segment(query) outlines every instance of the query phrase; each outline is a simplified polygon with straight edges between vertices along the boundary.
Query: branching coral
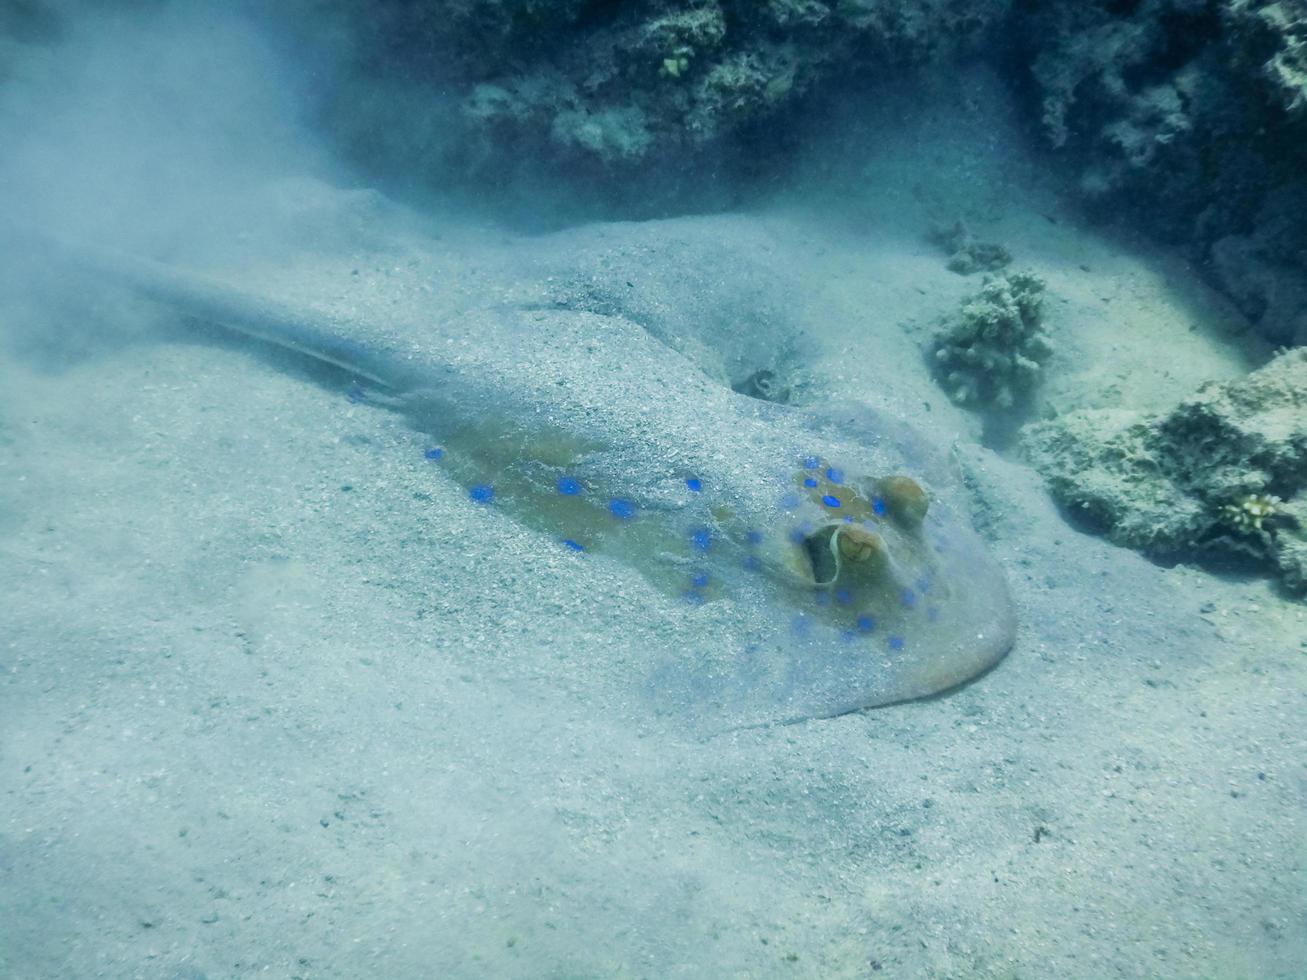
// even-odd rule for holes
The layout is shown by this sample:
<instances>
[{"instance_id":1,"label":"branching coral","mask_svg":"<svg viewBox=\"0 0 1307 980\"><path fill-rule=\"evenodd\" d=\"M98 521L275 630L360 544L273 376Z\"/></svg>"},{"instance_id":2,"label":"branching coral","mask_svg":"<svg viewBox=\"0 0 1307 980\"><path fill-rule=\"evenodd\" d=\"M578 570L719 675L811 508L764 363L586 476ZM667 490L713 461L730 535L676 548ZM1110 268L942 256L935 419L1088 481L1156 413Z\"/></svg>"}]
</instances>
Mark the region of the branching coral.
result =
<instances>
[{"instance_id":1,"label":"branching coral","mask_svg":"<svg viewBox=\"0 0 1307 980\"><path fill-rule=\"evenodd\" d=\"M936 374L955 402L974 407L994 406L1007 410L1032 391L1042 376L1042 367L1053 351L1042 324L1043 281L1030 272L1020 272L988 279L978 294L963 305L958 317L934 338L931 351Z\"/></svg>"}]
</instances>

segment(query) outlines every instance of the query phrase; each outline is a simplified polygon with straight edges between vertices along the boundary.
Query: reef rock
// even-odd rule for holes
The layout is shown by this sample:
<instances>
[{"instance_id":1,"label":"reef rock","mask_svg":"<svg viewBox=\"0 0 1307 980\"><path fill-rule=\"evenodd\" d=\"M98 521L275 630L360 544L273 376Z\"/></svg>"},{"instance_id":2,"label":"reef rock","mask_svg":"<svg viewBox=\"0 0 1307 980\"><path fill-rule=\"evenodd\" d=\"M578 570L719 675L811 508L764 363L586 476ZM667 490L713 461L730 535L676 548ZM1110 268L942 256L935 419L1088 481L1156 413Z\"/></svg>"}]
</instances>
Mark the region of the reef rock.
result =
<instances>
[{"instance_id":1,"label":"reef rock","mask_svg":"<svg viewBox=\"0 0 1307 980\"><path fill-rule=\"evenodd\" d=\"M1083 410L1025 428L1022 446L1060 504L1107 534L1112 541L1160 559L1174 560L1203 555L1248 556L1268 566L1290 591L1307 592L1307 349L1284 352L1264 367L1233 383L1208 383L1168 413L1152 416L1121 410Z\"/></svg>"},{"instance_id":2,"label":"reef rock","mask_svg":"<svg viewBox=\"0 0 1307 980\"><path fill-rule=\"evenodd\" d=\"M1092 211L1126 220L1167 242L1182 245L1272 342L1307 344L1307 230L1301 221L1288 220L1307 193L1307 0L1146 0L1130 3L1064 1L1037 5L1012 24L1048 143L1078 178L1078 188Z\"/></svg>"},{"instance_id":3,"label":"reef rock","mask_svg":"<svg viewBox=\"0 0 1307 980\"><path fill-rule=\"evenodd\" d=\"M434 171L462 168L481 176L526 153L545 165L590 166L598 174L676 163L703 150L750 143L749 159L783 149L788 120L805 95L858 78L884 80L972 45L1006 16L1011 0L934 0L908 5L888 0L774 0L758 3L729 0L635 0L599 5L573 0L462 0L436 5L415 0L381 2L300 0L288 9L314 12L323 26L295 29L351 38L345 58L354 82L342 87L329 114L333 129L362 156L422 157ZM764 139L748 141L748 132L772 124Z\"/></svg>"}]
</instances>

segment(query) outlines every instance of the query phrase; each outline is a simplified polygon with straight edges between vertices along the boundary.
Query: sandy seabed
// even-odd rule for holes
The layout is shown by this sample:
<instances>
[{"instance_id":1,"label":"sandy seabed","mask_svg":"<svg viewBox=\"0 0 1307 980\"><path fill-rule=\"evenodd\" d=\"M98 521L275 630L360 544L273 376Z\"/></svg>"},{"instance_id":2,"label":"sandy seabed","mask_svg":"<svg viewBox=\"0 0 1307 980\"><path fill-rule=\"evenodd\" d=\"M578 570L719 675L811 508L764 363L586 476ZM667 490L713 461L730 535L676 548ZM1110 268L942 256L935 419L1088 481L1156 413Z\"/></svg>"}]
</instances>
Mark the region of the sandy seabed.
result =
<instances>
[{"instance_id":1,"label":"sandy seabed","mask_svg":"<svg viewBox=\"0 0 1307 980\"><path fill-rule=\"evenodd\" d=\"M681 642L706 626L619 564L575 561L511 518L478 506L422 456L428 442L402 420L241 345L145 335L58 362L13 354L0 363L0 971L14 977L442 976L1300 977L1307 969L1302 860L1307 808L1307 612L1262 580L1157 566L1068 526L1018 457L982 447L980 424L941 395L920 356L924 339L979 281L953 274L923 235L931 220L963 217L1047 280L1055 355L1042 397L1046 407L1167 407L1206 379L1238 376L1264 356L1179 261L1086 229L1002 143L1000 120L929 114L866 160L861 193L783 195L753 212L583 228L528 240L504 233L496 265L450 230L430 258L445 282L497 282L510 299L519 281L599 276L587 256L619 247L665 287L700 334L665 337L691 354L736 365L758 352L718 315L719 298L676 294L688 262L703 282L729 283L746 258L801 286L780 312L797 345L785 361L806 403L853 397L898 412L953 452L970 491L973 516L1007 573L1022 623L1016 649L991 673L947 697L795 725L692 738L644 719L594 664ZM366 310L413 270L373 247L243 267L243 283L291 295L331 287ZM340 224L334 193L300 211Z\"/></svg>"}]
</instances>

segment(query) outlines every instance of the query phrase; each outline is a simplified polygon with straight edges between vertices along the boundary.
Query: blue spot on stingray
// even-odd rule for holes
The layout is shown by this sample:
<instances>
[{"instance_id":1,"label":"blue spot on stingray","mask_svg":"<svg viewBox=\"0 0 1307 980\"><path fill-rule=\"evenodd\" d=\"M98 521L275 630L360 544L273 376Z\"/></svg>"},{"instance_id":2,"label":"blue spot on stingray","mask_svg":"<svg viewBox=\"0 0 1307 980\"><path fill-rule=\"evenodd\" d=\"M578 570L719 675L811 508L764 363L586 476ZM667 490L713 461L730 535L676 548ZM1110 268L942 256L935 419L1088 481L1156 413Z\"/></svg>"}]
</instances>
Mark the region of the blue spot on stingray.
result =
<instances>
[{"instance_id":1,"label":"blue spot on stingray","mask_svg":"<svg viewBox=\"0 0 1307 980\"><path fill-rule=\"evenodd\" d=\"M783 510L794 510L800 505L800 499L798 495L794 493L789 493L782 496L778 499L777 506Z\"/></svg>"},{"instance_id":2,"label":"blue spot on stingray","mask_svg":"<svg viewBox=\"0 0 1307 980\"><path fill-rule=\"evenodd\" d=\"M475 485L469 489L469 497L474 501L480 503L488 503L494 498L494 491L492 487L488 485Z\"/></svg>"},{"instance_id":3,"label":"blue spot on stingray","mask_svg":"<svg viewBox=\"0 0 1307 980\"><path fill-rule=\"evenodd\" d=\"M857 638L857 633L850 629L845 629L840 631L839 636L845 642L851 642Z\"/></svg>"},{"instance_id":4,"label":"blue spot on stingray","mask_svg":"<svg viewBox=\"0 0 1307 980\"><path fill-rule=\"evenodd\" d=\"M616 517L624 520L634 518L636 511L634 504L629 501L620 498L609 501L608 510Z\"/></svg>"},{"instance_id":5,"label":"blue spot on stingray","mask_svg":"<svg viewBox=\"0 0 1307 980\"><path fill-rule=\"evenodd\" d=\"M691 579L691 585L697 589L706 587L709 582L709 577L707 573L703 572L697 572Z\"/></svg>"},{"instance_id":6,"label":"blue spot on stingray","mask_svg":"<svg viewBox=\"0 0 1307 980\"><path fill-rule=\"evenodd\" d=\"M850 524L854 522L854 518L850 516L845 516L842 521L847 524Z\"/></svg>"},{"instance_id":7,"label":"blue spot on stingray","mask_svg":"<svg viewBox=\"0 0 1307 980\"><path fill-rule=\"evenodd\" d=\"M749 530L746 535L746 539L749 545L755 546L763 542L763 535L761 531L755 530Z\"/></svg>"},{"instance_id":8,"label":"blue spot on stingray","mask_svg":"<svg viewBox=\"0 0 1307 980\"><path fill-rule=\"evenodd\" d=\"M762 567L762 563L755 555L749 555L744 560L742 564L744 569L748 571L759 571Z\"/></svg>"},{"instance_id":9,"label":"blue spot on stingray","mask_svg":"<svg viewBox=\"0 0 1307 980\"><path fill-rule=\"evenodd\" d=\"M792 543L799 544L803 543L806 536L804 532L801 528L794 528L789 531L787 537Z\"/></svg>"},{"instance_id":10,"label":"blue spot on stingray","mask_svg":"<svg viewBox=\"0 0 1307 980\"><path fill-rule=\"evenodd\" d=\"M564 476L559 479L557 483L557 489L560 494L568 496L579 495L582 491L582 486L576 479Z\"/></svg>"},{"instance_id":11,"label":"blue spot on stingray","mask_svg":"<svg viewBox=\"0 0 1307 980\"><path fill-rule=\"evenodd\" d=\"M352 404L358 404L366 402L366 393L358 384L352 384L348 389L346 393L347 400Z\"/></svg>"},{"instance_id":12,"label":"blue spot on stingray","mask_svg":"<svg viewBox=\"0 0 1307 980\"><path fill-rule=\"evenodd\" d=\"M569 549L578 552L584 552L585 550L584 546L572 539L563 539L562 544Z\"/></svg>"},{"instance_id":13,"label":"blue spot on stingray","mask_svg":"<svg viewBox=\"0 0 1307 980\"><path fill-rule=\"evenodd\" d=\"M921 576L915 581L915 586L918 591L925 593L929 591L931 583L929 578L925 576Z\"/></svg>"},{"instance_id":14,"label":"blue spot on stingray","mask_svg":"<svg viewBox=\"0 0 1307 980\"><path fill-rule=\"evenodd\" d=\"M710 531L706 528L700 528L691 532L690 537L691 543L696 550L701 551L706 551L710 548L711 542L711 536Z\"/></svg>"},{"instance_id":15,"label":"blue spot on stingray","mask_svg":"<svg viewBox=\"0 0 1307 980\"><path fill-rule=\"evenodd\" d=\"M692 492L697 493L702 491L702 483L700 479L693 477L685 479L686 487Z\"/></svg>"},{"instance_id":16,"label":"blue spot on stingray","mask_svg":"<svg viewBox=\"0 0 1307 980\"><path fill-rule=\"evenodd\" d=\"M444 454L443 448L439 447L433 447L425 450L424 457L429 460L440 460Z\"/></svg>"},{"instance_id":17,"label":"blue spot on stingray","mask_svg":"<svg viewBox=\"0 0 1307 980\"><path fill-rule=\"evenodd\" d=\"M852 599L851 593L848 589L842 588L836 590L834 594L836 602L842 605L847 605Z\"/></svg>"},{"instance_id":18,"label":"blue spot on stingray","mask_svg":"<svg viewBox=\"0 0 1307 980\"><path fill-rule=\"evenodd\" d=\"M699 592L692 590L687 590L682 593L682 598L687 602L692 605L698 606L703 604L704 598Z\"/></svg>"},{"instance_id":19,"label":"blue spot on stingray","mask_svg":"<svg viewBox=\"0 0 1307 980\"><path fill-rule=\"evenodd\" d=\"M904 645L904 641L902 637L896 636L890 636L887 641L889 649L895 651L903 650Z\"/></svg>"},{"instance_id":20,"label":"blue spot on stingray","mask_svg":"<svg viewBox=\"0 0 1307 980\"><path fill-rule=\"evenodd\" d=\"M794 633L800 636L806 636L810 630L810 622L807 616L800 614L794 617L791 621L791 628Z\"/></svg>"},{"instance_id":21,"label":"blue spot on stingray","mask_svg":"<svg viewBox=\"0 0 1307 980\"><path fill-rule=\"evenodd\" d=\"M842 484L844 481L844 471L833 467L826 470L826 477L832 484Z\"/></svg>"},{"instance_id":22,"label":"blue spot on stingray","mask_svg":"<svg viewBox=\"0 0 1307 980\"><path fill-rule=\"evenodd\" d=\"M887 510L885 502L882 498L877 497L872 499L872 512L878 516L884 516Z\"/></svg>"},{"instance_id":23,"label":"blue spot on stingray","mask_svg":"<svg viewBox=\"0 0 1307 980\"><path fill-rule=\"evenodd\" d=\"M814 488L818 485L818 481L814 478L808 477L803 480L803 486L810 488Z\"/></svg>"},{"instance_id":24,"label":"blue spot on stingray","mask_svg":"<svg viewBox=\"0 0 1307 980\"><path fill-rule=\"evenodd\" d=\"M916 601L916 594L910 589L903 589L900 594L900 600L903 606L907 608L911 608L915 607Z\"/></svg>"},{"instance_id":25,"label":"blue spot on stingray","mask_svg":"<svg viewBox=\"0 0 1307 980\"><path fill-rule=\"evenodd\" d=\"M857 617L855 624L858 630L863 633L869 633L874 631L876 624L874 619L871 615L862 614Z\"/></svg>"},{"instance_id":26,"label":"blue spot on stingray","mask_svg":"<svg viewBox=\"0 0 1307 980\"><path fill-rule=\"evenodd\" d=\"M816 457L810 456L803 458L802 464L805 469L816 469L819 467L820 463Z\"/></svg>"},{"instance_id":27,"label":"blue spot on stingray","mask_svg":"<svg viewBox=\"0 0 1307 980\"><path fill-rule=\"evenodd\" d=\"M825 589L817 589L814 595L814 602L819 607L827 607L830 603L831 596Z\"/></svg>"},{"instance_id":28,"label":"blue spot on stingray","mask_svg":"<svg viewBox=\"0 0 1307 980\"><path fill-rule=\"evenodd\" d=\"M841 502L839 498L831 495L824 495L822 498L822 503L828 507L837 508L841 506Z\"/></svg>"}]
</instances>

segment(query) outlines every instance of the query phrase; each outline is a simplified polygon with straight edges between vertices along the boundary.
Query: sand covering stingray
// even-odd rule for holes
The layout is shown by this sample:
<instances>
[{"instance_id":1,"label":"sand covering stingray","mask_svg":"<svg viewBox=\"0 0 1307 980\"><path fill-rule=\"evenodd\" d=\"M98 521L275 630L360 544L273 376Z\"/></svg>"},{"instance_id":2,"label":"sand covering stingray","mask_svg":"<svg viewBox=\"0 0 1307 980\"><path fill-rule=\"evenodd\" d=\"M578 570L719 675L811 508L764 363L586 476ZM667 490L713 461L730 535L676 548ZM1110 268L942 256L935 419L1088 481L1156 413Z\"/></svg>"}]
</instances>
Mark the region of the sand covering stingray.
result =
<instances>
[{"instance_id":1,"label":"sand covering stingray","mask_svg":"<svg viewBox=\"0 0 1307 980\"><path fill-rule=\"evenodd\" d=\"M391 323L388 318L347 318L282 303L190 272L119 253L57 246L60 258L184 314L346 369L379 401L404 413L435 441L429 457L494 519L515 519L539 531L540 547L576 550L579 560L625 562L690 607L723 602L747 624L748 643L731 647L706 634L695 649L653 650L632 679L657 711L738 724L818 717L930 695L973 677L998 661L1013 643L1014 619L1003 579L974 532L949 504L953 491L947 470L902 422L850 404L816 412L760 402L710 380L689 361L622 317L555 309L482 308L430 322Z\"/></svg>"}]
</instances>

